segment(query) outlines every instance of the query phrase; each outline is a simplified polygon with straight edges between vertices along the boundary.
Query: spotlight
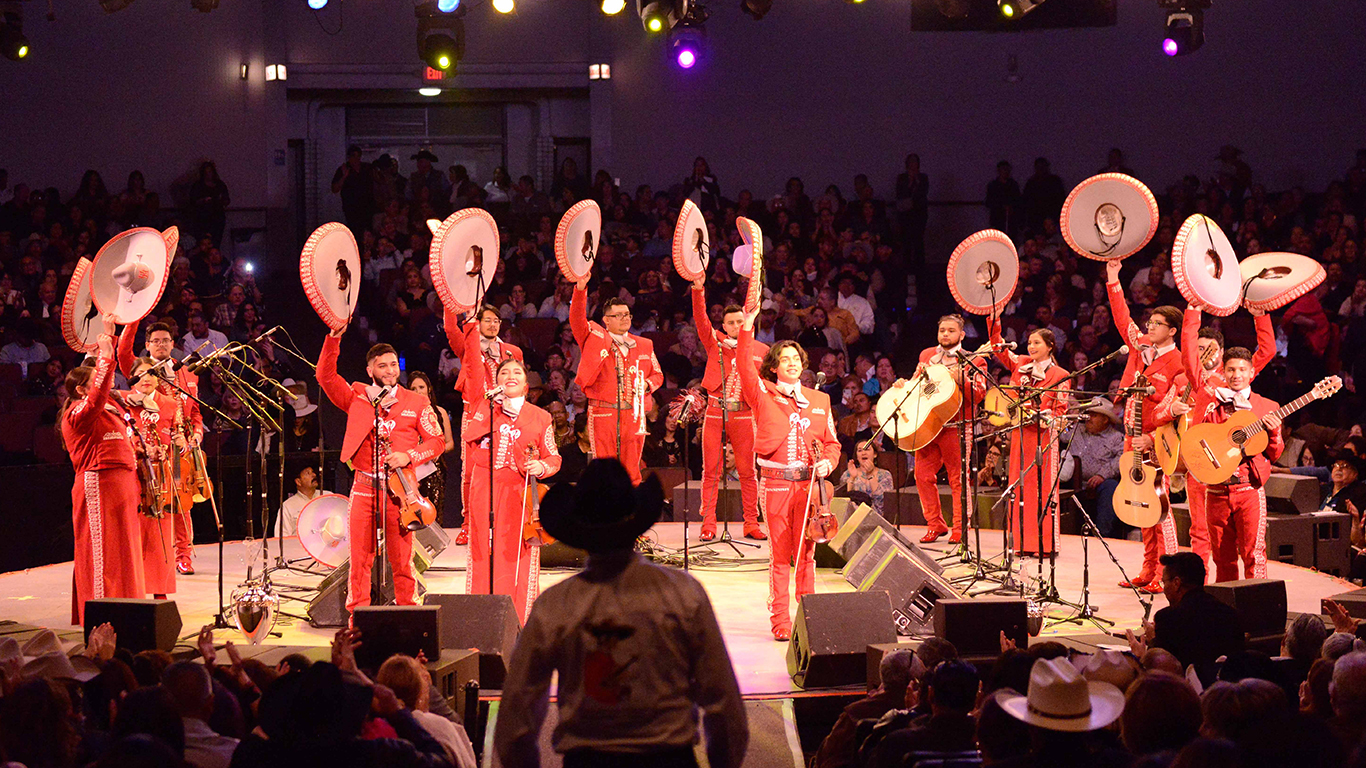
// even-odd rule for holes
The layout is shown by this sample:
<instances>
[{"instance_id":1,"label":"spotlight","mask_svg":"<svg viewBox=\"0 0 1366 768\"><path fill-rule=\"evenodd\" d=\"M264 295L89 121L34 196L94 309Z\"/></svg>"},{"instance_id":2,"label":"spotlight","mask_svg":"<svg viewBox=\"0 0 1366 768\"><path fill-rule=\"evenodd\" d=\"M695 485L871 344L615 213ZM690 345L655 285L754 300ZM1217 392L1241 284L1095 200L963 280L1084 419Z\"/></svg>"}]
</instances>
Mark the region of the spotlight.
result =
<instances>
[{"instance_id":1,"label":"spotlight","mask_svg":"<svg viewBox=\"0 0 1366 768\"><path fill-rule=\"evenodd\" d=\"M425 97L434 97L439 95L442 93L442 89L438 87L425 87L417 89L419 94Z\"/></svg>"},{"instance_id":2,"label":"spotlight","mask_svg":"<svg viewBox=\"0 0 1366 768\"><path fill-rule=\"evenodd\" d=\"M740 6L742 11L750 16L757 21L761 20L771 9L773 4L773 0L741 0Z\"/></svg>"},{"instance_id":3,"label":"spotlight","mask_svg":"<svg viewBox=\"0 0 1366 768\"><path fill-rule=\"evenodd\" d=\"M998 7L1002 16L1008 19L1013 19L1020 18L1032 11L1043 4L1044 0L998 0Z\"/></svg>"},{"instance_id":4,"label":"spotlight","mask_svg":"<svg viewBox=\"0 0 1366 768\"><path fill-rule=\"evenodd\" d=\"M515 8L515 0L492 0L492 5L494 10L501 14L510 14Z\"/></svg>"},{"instance_id":5,"label":"spotlight","mask_svg":"<svg viewBox=\"0 0 1366 768\"><path fill-rule=\"evenodd\" d=\"M328 0L307 0L308 7L313 10L321 10L328 4Z\"/></svg>"},{"instance_id":6,"label":"spotlight","mask_svg":"<svg viewBox=\"0 0 1366 768\"><path fill-rule=\"evenodd\" d=\"M451 13L457 10L460 4L460 0L437 0L437 10L443 13Z\"/></svg>"},{"instance_id":7,"label":"spotlight","mask_svg":"<svg viewBox=\"0 0 1366 768\"><path fill-rule=\"evenodd\" d=\"M454 70L463 56L465 46L465 33L460 13L445 13L440 11L437 3L428 0L415 6L415 14L418 19L416 40L419 56L429 67L444 72Z\"/></svg>"},{"instance_id":8,"label":"spotlight","mask_svg":"<svg viewBox=\"0 0 1366 768\"><path fill-rule=\"evenodd\" d=\"M601 7L602 12L607 15L615 15L624 10L626 4L625 0L602 0Z\"/></svg>"},{"instance_id":9,"label":"spotlight","mask_svg":"<svg viewBox=\"0 0 1366 768\"><path fill-rule=\"evenodd\" d=\"M0 54L11 60L19 61L27 57L30 52L29 42L23 32L21 19L18 13L4 13L3 18L3 24L0 24Z\"/></svg>"},{"instance_id":10,"label":"spotlight","mask_svg":"<svg viewBox=\"0 0 1366 768\"><path fill-rule=\"evenodd\" d=\"M1204 44L1203 11L1197 10L1168 13L1165 26L1166 30L1162 46L1163 53L1171 57L1193 53Z\"/></svg>"},{"instance_id":11,"label":"spotlight","mask_svg":"<svg viewBox=\"0 0 1366 768\"><path fill-rule=\"evenodd\" d=\"M659 33L671 29L687 14L690 3L686 0L636 0L638 12L645 30L650 33Z\"/></svg>"},{"instance_id":12,"label":"spotlight","mask_svg":"<svg viewBox=\"0 0 1366 768\"><path fill-rule=\"evenodd\" d=\"M107 13L114 13L127 7L132 4L133 0L99 0L100 7Z\"/></svg>"},{"instance_id":13,"label":"spotlight","mask_svg":"<svg viewBox=\"0 0 1366 768\"><path fill-rule=\"evenodd\" d=\"M679 67L685 70L692 69L705 54L705 31L700 22L690 21L684 21L673 29L670 36L670 49L675 62Z\"/></svg>"}]
</instances>

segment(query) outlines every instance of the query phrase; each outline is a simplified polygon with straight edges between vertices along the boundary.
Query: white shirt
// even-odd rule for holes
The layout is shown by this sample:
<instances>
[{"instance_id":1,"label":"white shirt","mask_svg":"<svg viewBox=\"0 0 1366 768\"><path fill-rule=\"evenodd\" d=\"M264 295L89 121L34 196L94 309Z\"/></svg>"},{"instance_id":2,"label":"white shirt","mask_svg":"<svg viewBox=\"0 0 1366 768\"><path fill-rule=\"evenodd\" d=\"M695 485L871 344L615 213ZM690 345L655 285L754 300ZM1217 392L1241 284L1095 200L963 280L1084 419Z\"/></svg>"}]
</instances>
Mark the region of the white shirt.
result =
<instances>
[{"instance_id":1,"label":"white shirt","mask_svg":"<svg viewBox=\"0 0 1366 768\"><path fill-rule=\"evenodd\" d=\"M303 507L318 496L321 492L316 490L312 496L307 496L297 491L282 503L277 519L276 535L282 538L297 535L297 522Z\"/></svg>"},{"instance_id":2,"label":"white shirt","mask_svg":"<svg viewBox=\"0 0 1366 768\"><path fill-rule=\"evenodd\" d=\"M448 756L458 768L478 768L472 745L463 726L434 713L414 710L410 710L413 719L444 748Z\"/></svg>"},{"instance_id":3,"label":"white shirt","mask_svg":"<svg viewBox=\"0 0 1366 768\"><path fill-rule=\"evenodd\" d=\"M184 758L187 763L195 768L228 768L237 745L239 740L215 733L204 721L194 718L182 718L185 740Z\"/></svg>"},{"instance_id":4,"label":"white shirt","mask_svg":"<svg viewBox=\"0 0 1366 768\"><path fill-rule=\"evenodd\" d=\"M31 347L26 348L14 341L0 348L0 363L11 363L20 365L22 377L27 378L29 365L37 363L44 363L50 359L50 352L43 343L35 341Z\"/></svg>"},{"instance_id":5,"label":"white shirt","mask_svg":"<svg viewBox=\"0 0 1366 768\"><path fill-rule=\"evenodd\" d=\"M192 332L187 332L182 339L182 345L188 354L197 351L202 356L226 347L228 343L227 337L222 332L209 328L206 337L195 337Z\"/></svg>"},{"instance_id":6,"label":"white shirt","mask_svg":"<svg viewBox=\"0 0 1366 768\"><path fill-rule=\"evenodd\" d=\"M542 318L554 318L562 322L568 321L569 315L569 304L558 301L558 299L554 294L542 301L539 311L538 316Z\"/></svg>"},{"instance_id":7,"label":"white shirt","mask_svg":"<svg viewBox=\"0 0 1366 768\"><path fill-rule=\"evenodd\" d=\"M865 335L873 333L875 326L875 316L871 305L867 299L857 294L852 294L846 297L841 294L838 299L837 304L840 308L847 310L853 315L860 333Z\"/></svg>"}]
</instances>

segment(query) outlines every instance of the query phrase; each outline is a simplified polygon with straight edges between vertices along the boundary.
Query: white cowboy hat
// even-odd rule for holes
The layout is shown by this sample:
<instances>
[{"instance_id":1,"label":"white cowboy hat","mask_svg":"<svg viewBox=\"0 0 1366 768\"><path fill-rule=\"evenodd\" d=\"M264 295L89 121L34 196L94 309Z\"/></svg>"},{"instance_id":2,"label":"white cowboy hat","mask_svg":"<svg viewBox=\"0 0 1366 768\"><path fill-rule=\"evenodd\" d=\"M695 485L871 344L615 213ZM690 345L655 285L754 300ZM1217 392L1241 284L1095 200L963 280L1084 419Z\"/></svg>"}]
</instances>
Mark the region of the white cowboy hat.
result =
<instances>
[{"instance_id":1,"label":"white cowboy hat","mask_svg":"<svg viewBox=\"0 0 1366 768\"><path fill-rule=\"evenodd\" d=\"M1102 649L1093 654L1077 657L1072 660L1074 665L1086 680L1092 682L1108 682L1123 692L1139 675L1139 669L1130 656L1115 650Z\"/></svg>"},{"instance_id":2,"label":"white cowboy hat","mask_svg":"<svg viewBox=\"0 0 1366 768\"><path fill-rule=\"evenodd\" d=\"M1098 413L1107 416L1112 423L1118 426L1122 424L1122 418L1113 402L1106 398L1097 398L1092 404L1085 409L1085 414Z\"/></svg>"},{"instance_id":3,"label":"white cowboy hat","mask_svg":"<svg viewBox=\"0 0 1366 768\"><path fill-rule=\"evenodd\" d=\"M1017 720L1049 730L1067 732L1087 732L1104 727L1119 718L1124 706L1124 696L1111 682L1088 682L1067 659L1040 659L1033 665L1027 695L1014 694L1002 697L999 703L1004 710Z\"/></svg>"}]
</instances>

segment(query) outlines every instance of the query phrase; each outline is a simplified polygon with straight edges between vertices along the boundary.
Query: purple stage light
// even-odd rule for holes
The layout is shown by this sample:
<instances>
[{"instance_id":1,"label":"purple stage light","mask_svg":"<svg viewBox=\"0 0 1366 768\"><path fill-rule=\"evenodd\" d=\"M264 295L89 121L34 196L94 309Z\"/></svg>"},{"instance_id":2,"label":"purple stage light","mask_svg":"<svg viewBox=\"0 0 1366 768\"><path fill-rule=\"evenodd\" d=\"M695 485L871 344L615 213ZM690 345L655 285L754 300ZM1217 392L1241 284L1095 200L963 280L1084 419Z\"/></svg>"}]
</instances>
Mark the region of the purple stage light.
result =
<instances>
[{"instance_id":1,"label":"purple stage light","mask_svg":"<svg viewBox=\"0 0 1366 768\"><path fill-rule=\"evenodd\" d=\"M683 48L677 52L676 60L678 65L682 68L687 69L691 69L696 63L696 55L694 51L688 48Z\"/></svg>"},{"instance_id":2,"label":"purple stage light","mask_svg":"<svg viewBox=\"0 0 1366 768\"><path fill-rule=\"evenodd\" d=\"M1179 52L1179 47L1176 41L1171 38L1165 38L1162 44L1162 49L1165 54L1169 56L1176 56Z\"/></svg>"}]
</instances>

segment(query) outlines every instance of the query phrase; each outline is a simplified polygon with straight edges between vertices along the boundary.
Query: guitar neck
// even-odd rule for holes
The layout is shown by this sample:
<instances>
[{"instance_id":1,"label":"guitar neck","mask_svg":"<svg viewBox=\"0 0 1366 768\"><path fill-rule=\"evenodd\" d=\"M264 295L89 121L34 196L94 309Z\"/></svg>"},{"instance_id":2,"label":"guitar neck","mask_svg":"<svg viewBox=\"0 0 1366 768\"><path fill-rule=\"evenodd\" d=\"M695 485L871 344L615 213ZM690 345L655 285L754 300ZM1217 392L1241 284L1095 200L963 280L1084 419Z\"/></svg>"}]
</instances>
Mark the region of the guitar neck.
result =
<instances>
[{"instance_id":1,"label":"guitar neck","mask_svg":"<svg viewBox=\"0 0 1366 768\"><path fill-rule=\"evenodd\" d=\"M1274 414L1281 420L1318 398L1316 392L1311 391L1289 403L1263 417L1247 428L1247 435L1254 435L1266 430L1265 420Z\"/></svg>"}]
</instances>

